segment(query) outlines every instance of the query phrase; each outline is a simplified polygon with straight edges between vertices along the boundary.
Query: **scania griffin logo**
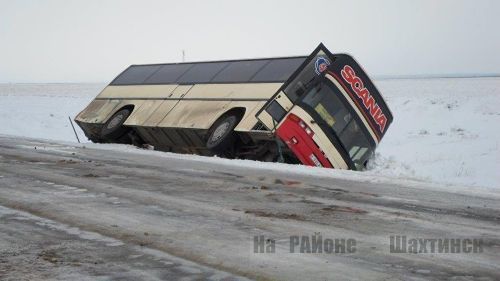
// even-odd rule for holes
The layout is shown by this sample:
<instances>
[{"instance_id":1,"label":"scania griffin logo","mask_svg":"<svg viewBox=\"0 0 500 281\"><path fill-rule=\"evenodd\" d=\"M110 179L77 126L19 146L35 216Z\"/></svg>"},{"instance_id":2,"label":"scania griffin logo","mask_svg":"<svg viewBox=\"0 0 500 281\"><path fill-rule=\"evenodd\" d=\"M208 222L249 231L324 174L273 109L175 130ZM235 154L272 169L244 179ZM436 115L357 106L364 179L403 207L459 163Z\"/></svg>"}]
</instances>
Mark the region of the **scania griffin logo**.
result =
<instances>
[{"instance_id":1,"label":"scania griffin logo","mask_svg":"<svg viewBox=\"0 0 500 281\"><path fill-rule=\"evenodd\" d=\"M329 65L330 65L330 61L326 58L321 56L317 58L315 62L315 71L317 75L319 75L326 70Z\"/></svg>"}]
</instances>

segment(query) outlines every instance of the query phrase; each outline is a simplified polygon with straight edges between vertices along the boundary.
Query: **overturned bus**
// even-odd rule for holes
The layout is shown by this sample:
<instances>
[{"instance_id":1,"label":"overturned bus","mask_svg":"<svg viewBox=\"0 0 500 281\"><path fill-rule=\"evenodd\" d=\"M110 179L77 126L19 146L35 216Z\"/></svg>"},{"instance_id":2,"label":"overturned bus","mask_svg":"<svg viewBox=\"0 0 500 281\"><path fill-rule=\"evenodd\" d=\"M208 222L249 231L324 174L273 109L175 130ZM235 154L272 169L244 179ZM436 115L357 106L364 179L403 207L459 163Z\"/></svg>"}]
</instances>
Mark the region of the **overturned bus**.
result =
<instances>
[{"instance_id":1,"label":"overturned bus","mask_svg":"<svg viewBox=\"0 0 500 281\"><path fill-rule=\"evenodd\" d=\"M204 155L217 155L221 157L297 163L314 166L344 169L362 170L385 134L393 119L391 112L379 92L358 63L351 56L344 54L332 54L321 44L308 56L143 65L132 65L114 79L75 119L86 135L92 142L125 143L137 145L150 144L157 150Z\"/></svg>"}]
</instances>

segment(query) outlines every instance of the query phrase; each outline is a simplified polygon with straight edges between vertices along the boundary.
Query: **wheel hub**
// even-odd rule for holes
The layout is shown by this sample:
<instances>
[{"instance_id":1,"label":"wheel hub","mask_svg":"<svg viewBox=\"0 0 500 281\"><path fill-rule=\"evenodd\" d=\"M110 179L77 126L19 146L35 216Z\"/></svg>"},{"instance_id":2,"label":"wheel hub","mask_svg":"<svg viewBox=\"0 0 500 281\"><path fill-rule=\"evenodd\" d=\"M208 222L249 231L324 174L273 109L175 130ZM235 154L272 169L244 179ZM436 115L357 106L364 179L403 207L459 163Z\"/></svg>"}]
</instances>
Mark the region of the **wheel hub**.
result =
<instances>
[{"instance_id":1,"label":"wheel hub","mask_svg":"<svg viewBox=\"0 0 500 281\"><path fill-rule=\"evenodd\" d=\"M230 125L229 122L225 122L223 123L217 127L212 135L212 139L211 137L212 142L215 142L221 139L228 129Z\"/></svg>"},{"instance_id":2,"label":"wheel hub","mask_svg":"<svg viewBox=\"0 0 500 281\"><path fill-rule=\"evenodd\" d=\"M115 127L120 123L123 118L123 115L117 115L116 117L111 120L110 121L107 126L107 129L111 129Z\"/></svg>"}]
</instances>

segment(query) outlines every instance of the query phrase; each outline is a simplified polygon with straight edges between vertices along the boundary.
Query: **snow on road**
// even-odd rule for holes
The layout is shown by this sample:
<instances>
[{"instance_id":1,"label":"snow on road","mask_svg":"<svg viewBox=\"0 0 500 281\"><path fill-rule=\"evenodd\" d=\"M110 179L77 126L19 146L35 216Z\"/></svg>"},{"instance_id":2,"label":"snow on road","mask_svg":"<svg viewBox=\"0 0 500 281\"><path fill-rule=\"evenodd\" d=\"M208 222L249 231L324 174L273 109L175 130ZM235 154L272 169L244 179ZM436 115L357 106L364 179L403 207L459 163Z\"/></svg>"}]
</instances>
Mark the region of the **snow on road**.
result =
<instances>
[{"instance_id":1,"label":"snow on road","mask_svg":"<svg viewBox=\"0 0 500 281\"><path fill-rule=\"evenodd\" d=\"M311 170L313 175L331 171L294 166L292 170L268 163L259 168L243 166L257 163L240 160L229 166L230 160L187 156L134 149L130 146L108 145L69 145L59 142L0 136L0 280L4 271L5 279L87 280L99 279L128 280L224 280L236 280L228 276L233 274L257 280L413 280L499 280L500 258L498 234L500 230L500 189L494 194L467 194L435 189L422 183L418 186L352 181L334 178L338 171L325 177L297 174L296 171ZM427 239L480 239L480 250L469 252L451 247L441 251ZM419 253L396 253L391 250L390 243L392 235L402 235L426 241L424 247L419 241ZM254 250L254 238L263 236L275 240L275 252L269 253ZM334 240L355 239L355 251L342 251ZM291 236L301 237L300 247L291 246ZM318 251L312 236L321 235ZM329 252L326 247L327 239L332 239Z\"/></svg>"},{"instance_id":2,"label":"snow on road","mask_svg":"<svg viewBox=\"0 0 500 281\"><path fill-rule=\"evenodd\" d=\"M494 188L500 187L500 154L499 149L500 131L496 128L500 122L500 78L455 78L451 79L396 79L375 81L387 101L394 115L394 122L377 150L377 155L371 162L369 170L363 176L424 180L446 184ZM105 85L101 84L0 84L0 134L14 135L74 142L75 137L68 120L68 116L74 117L81 110L96 96ZM80 138L86 141L82 131L77 128ZM307 171L310 167L299 167ZM358 172L346 172L354 175Z\"/></svg>"}]
</instances>

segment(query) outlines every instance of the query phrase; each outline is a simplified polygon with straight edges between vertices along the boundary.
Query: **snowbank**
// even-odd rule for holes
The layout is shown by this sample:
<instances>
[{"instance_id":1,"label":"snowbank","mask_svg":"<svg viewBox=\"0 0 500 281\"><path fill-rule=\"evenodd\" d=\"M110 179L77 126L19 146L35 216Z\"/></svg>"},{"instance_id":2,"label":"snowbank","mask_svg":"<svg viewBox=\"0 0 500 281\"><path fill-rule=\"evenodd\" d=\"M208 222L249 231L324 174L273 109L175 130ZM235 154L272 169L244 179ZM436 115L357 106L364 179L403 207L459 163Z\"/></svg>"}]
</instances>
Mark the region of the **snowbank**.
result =
<instances>
[{"instance_id":1,"label":"snowbank","mask_svg":"<svg viewBox=\"0 0 500 281\"><path fill-rule=\"evenodd\" d=\"M394 122L377 150L377 155L369 169L377 174L417 177L439 182L476 186L500 187L500 153L499 149L500 133L498 126L500 119L500 78L462 78L458 79L440 79L384 80L376 83L387 101L394 115Z\"/></svg>"},{"instance_id":2,"label":"snowbank","mask_svg":"<svg viewBox=\"0 0 500 281\"><path fill-rule=\"evenodd\" d=\"M377 150L377 156L372 160L368 171L362 173L325 170L320 174L334 173L339 176L357 174L362 178L393 180L409 179L431 181L436 183L497 188L500 184L500 158L499 148L500 132L497 128L500 120L500 78L462 78L458 79L400 79L375 81L387 101L394 115L394 122ZM75 142L75 137L68 120L68 116L73 117L81 110L97 95L104 85L96 84L0 84L0 134L6 134ZM241 165L254 165L244 161L234 161L230 163ZM290 169L290 167L271 163L278 169ZM228 160L214 158L209 160L222 163ZM77 128L80 138L86 142L83 133ZM196 159L205 159L192 156L181 156Z\"/></svg>"},{"instance_id":3,"label":"snowbank","mask_svg":"<svg viewBox=\"0 0 500 281\"><path fill-rule=\"evenodd\" d=\"M76 141L74 133L69 122L68 117L74 118L83 108L87 106L94 97L106 86L102 84L0 84L0 122L2 125L0 128L0 133L5 134L47 139L70 141ZM83 133L75 123L81 140L88 142Z\"/></svg>"}]
</instances>

